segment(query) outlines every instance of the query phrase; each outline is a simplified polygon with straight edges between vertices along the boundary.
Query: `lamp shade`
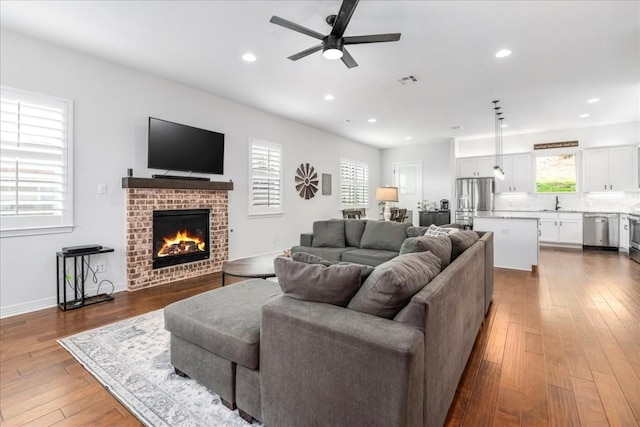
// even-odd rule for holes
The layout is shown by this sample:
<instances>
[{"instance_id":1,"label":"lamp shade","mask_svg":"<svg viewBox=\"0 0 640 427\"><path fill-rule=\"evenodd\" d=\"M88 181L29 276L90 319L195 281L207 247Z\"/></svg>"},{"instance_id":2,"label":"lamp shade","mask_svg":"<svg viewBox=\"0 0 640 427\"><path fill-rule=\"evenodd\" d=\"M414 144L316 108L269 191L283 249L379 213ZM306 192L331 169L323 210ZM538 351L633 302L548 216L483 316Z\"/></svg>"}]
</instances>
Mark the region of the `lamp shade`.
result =
<instances>
[{"instance_id":1,"label":"lamp shade","mask_svg":"<svg viewBox=\"0 0 640 427\"><path fill-rule=\"evenodd\" d=\"M398 187L386 187L378 187L376 191L376 200L384 202L398 202Z\"/></svg>"}]
</instances>

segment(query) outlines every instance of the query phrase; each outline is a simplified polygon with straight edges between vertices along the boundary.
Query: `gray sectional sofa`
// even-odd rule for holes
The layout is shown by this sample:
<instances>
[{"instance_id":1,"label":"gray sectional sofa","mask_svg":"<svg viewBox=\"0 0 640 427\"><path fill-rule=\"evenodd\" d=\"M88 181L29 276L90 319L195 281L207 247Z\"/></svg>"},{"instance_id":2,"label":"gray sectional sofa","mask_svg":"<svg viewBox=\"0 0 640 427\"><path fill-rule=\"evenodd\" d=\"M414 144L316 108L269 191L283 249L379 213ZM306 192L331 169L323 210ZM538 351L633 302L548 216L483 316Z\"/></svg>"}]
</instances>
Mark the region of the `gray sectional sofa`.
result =
<instances>
[{"instance_id":1,"label":"gray sectional sofa","mask_svg":"<svg viewBox=\"0 0 640 427\"><path fill-rule=\"evenodd\" d=\"M169 305L165 310L165 326L171 333L171 360L175 367L220 394L226 405L238 408L244 417L260 419L269 427L310 425L323 426L442 426L493 293L493 234L479 233L466 248L452 244L450 264L440 271L441 259L432 253L411 251L399 255L404 246L420 247L421 237L402 244L398 251L362 247L363 231L359 245L347 247L337 248L310 245L306 248L319 248L322 258L344 261L347 253L361 249L395 252L393 259L378 264L379 256L368 251L354 259L368 258L375 268L363 269L350 264L342 265L303 264L293 260L276 260L276 271L280 284L260 279L254 279L210 291ZM397 300L394 308L386 299L390 289L405 293L406 301ZM348 292L340 292L342 284L353 287ZM314 240L323 225L314 228ZM387 282L397 282L389 289Z\"/></svg>"}]
</instances>

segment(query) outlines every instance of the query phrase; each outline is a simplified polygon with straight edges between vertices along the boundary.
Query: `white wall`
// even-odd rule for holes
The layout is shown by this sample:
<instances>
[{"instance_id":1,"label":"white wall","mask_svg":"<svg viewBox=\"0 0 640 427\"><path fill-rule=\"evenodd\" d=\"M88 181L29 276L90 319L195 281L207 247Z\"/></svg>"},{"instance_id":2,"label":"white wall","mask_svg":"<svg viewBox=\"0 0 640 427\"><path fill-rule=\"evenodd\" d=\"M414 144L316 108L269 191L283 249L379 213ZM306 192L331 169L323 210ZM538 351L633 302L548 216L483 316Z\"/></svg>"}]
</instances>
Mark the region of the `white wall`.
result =
<instances>
[{"instance_id":1,"label":"white wall","mask_svg":"<svg viewBox=\"0 0 640 427\"><path fill-rule=\"evenodd\" d=\"M533 144L542 143L570 141L579 140L579 149L600 146L627 145L640 143L640 122L626 123L613 125L588 127L515 135L503 135L503 154L533 152ZM455 140L455 151L456 157L467 157L491 155L495 155L495 142L494 137L471 140ZM554 150L543 150L550 153Z\"/></svg>"},{"instance_id":2,"label":"white wall","mask_svg":"<svg viewBox=\"0 0 640 427\"><path fill-rule=\"evenodd\" d=\"M570 141L579 140L579 147L568 149L562 149L562 152L574 152L578 154L578 180L582 179L581 149L593 147L623 145L640 145L640 121L613 125L588 127L536 133L503 136L503 154L532 152L536 154L550 154L559 153L561 149L538 150L534 152L533 145L539 143ZM562 208L566 210L617 212L628 212L640 206L640 192L626 192L609 194L585 193L562 194L558 195ZM498 194L495 199L495 210L527 210L550 209L554 208L556 194ZM457 157L466 157L495 155L495 142L493 138L485 139L455 141L455 152ZM634 162L634 170L638 170L638 159L635 153ZM638 180L637 173L634 179Z\"/></svg>"},{"instance_id":3,"label":"white wall","mask_svg":"<svg viewBox=\"0 0 640 427\"><path fill-rule=\"evenodd\" d=\"M423 198L432 202L438 202L443 199L453 200L454 196L453 182L455 181L453 151L453 140L444 138L439 142L434 142L420 145L382 150L381 159L381 184L393 185L393 163L422 161L423 173ZM399 206L414 210L417 206Z\"/></svg>"},{"instance_id":4,"label":"white wall","mask_svg":"<svg viewBox=\"0 0 640 427\"><path fill-rule=\"evenodd\" d=\"M2 30L0 82L4 85L75 100L75 138L74 157L75 229L71 233L0 239L0 317L56 305L55 252L64 246L95 243L115 248L115 253L99 256L107 265L105 276L122 289L125 282L125 200L121 180L128 168L133 168L135 177L149 177L155 172L146 169L147 119L151 116L225 133L225 176L211 176L218 181L233 180L235 189L229 195L230 259L279 250L297 244L301 232L310 231L313 220L338 216L340 207L339 194L339 159L345 157L369 163L370 171L372 209L376 209L375 191L380 175L380 151L198 90L8 31ZM280 143L284 145L284 215L278 217L248 218L248 141L250 137ZM311 200L300 199L294 188L295 169L302 162L308 162L321 173L332 173L332 196L317 195ZM97 186L102 183L108 184L108 195L97 195Z\"/></svg>"}]
</instances>

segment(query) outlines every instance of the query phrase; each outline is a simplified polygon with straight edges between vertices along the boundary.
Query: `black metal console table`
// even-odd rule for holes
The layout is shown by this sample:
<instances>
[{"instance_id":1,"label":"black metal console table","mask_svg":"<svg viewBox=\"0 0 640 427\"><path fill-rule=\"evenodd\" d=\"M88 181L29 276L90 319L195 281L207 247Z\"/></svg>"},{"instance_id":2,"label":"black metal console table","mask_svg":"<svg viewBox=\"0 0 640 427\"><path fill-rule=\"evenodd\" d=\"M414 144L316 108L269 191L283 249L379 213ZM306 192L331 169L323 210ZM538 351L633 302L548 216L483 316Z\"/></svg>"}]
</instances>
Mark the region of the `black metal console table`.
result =
<instances>
[{"instance_id":1,"label":"black metal console table","mask_svg":"<svg viewBox=\"0 0 640 427\"><path fill-rule=\"evenodd\" d=\"M88 257L91 255L114 252L113 248L103 247L101 249L72 253L60 252L56 252L57 279L57 302L60 309L64 311L78 308L94 304L114 300L113 296L105 294L100 294L89 297L85 297L85 285L88 261ZM73 258L73 276L67 277L67 261ZM67 280L73 289L73 299L67 301Z\"/></svg>"}]
</instances>

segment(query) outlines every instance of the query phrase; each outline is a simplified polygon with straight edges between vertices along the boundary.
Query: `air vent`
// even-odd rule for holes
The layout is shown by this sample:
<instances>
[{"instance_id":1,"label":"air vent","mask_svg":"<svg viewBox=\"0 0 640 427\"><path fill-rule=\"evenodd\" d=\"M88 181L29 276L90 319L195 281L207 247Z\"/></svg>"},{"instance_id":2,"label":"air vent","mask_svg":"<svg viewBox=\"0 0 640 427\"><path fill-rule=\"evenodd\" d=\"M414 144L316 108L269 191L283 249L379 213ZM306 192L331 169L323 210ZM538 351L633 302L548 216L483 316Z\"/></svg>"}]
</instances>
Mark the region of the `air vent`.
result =
<instances>
[{"instance_id":1,"label":"air vent","mask_svg":"<svg viewBox=\"0 0 640 427\"><path fill-rule=\"evenodd\" d=\"M398 82L403 85L410 85L415 84L419 82L419 78L414 74L410 75L408 75L397 79Z\"/></svg>"}]
</instances>

